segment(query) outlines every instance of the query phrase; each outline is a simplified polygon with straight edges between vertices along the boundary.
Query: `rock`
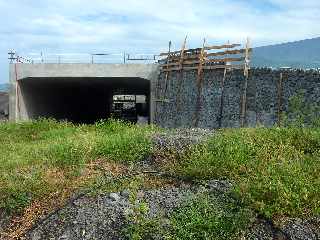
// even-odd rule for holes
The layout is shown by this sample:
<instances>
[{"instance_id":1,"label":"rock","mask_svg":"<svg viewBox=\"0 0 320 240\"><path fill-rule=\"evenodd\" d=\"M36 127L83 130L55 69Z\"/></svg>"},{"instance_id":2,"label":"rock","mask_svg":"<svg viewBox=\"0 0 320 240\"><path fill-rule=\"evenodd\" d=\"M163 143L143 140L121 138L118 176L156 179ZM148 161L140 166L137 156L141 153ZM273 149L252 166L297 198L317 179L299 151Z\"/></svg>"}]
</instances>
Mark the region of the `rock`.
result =
<instances>
[{"instance_id":1,"label":"rock","mask_svg":"<svg viewBox=\"0 0 320 240\"><path fill-rule=\"evenodd\" d=\"M317 221L310 220L294 219L290 219L282 228L283 232L292 240L319 240L320 238L319 232L320 222L320 218L316 227L314 223Z\"/></svg>"},{"instance_id":2,"label":"rock","mask_svg":"<svg viewBox=\"0 0 320 240\"><path fill-rule=\"evenodd\" d=\"M274 239L279 240L320 240L320 218L311 218L313 219L305 220L297 219L283 220L283 221L280 227L275 227L271 221L267 221L262 219L257 220L250 229L246 235L245 239L264 240L270 240Z\"/></svg>"},{"instance_id":3,"label":"rock","mask_svg":"<svg viewBox=\"0 0 320 240\"><path fill-rule=\"evenodd\" d=\"M222 192L224 193L230 191L232 187L232 183L227 180L211 180L208 182L208 186L210 190Z\"/></svg>"},{"instance_id":4,"label":"rock","mask_svg":"<svg viewBox=\"0 0 320 240\"><path fill-rule=\"evenodd\" d=\"M114 201L119 201L120 200L120 196L116 193L111 193L108 195L110 196L108 197Z\"/></svg>"},{"instance_id":5,"label":"rock","mask_svg":"<svg viewBox=\"0 0 320 240\"><path fill-rule=\"evenodd\" d=\"M244 239L253 240L272 240L274 239L273 226L263 220L259 220L255 223L254 223L250 230L249 229Z\"/></svg>"},{"instance_id":6,"label":"rock","mask_svg":"<svg viewBox=\"0 0 320 240\"><path fill-rule=\"evenodd\" d=\"M120 195L125 198L129 198L130 194L130 191L126 189L126 190L121 191Z\"/></svg>"},{"instance_id":7,"label":"rock","mask_svg":"<svg viewBox=\"0 0 320 240\"><path fill-rule=\"evenodd\" d=\"M58 240L65 240L69 239L69 235L68 234L64 234L58 238L60 239Z\"/></svg>"},{"instance_id":8,"label":"rock","mask_svg":"<svg viewBox=\"0 0 320 240\"><path fill-rule=\"evenodd\" d=\"M10 223L10 219L9 215L6 214L5 211L4 211L0 209L0 240L1 238L1 232L4 231L9 224Z\"/></svg>"}]
</instances>

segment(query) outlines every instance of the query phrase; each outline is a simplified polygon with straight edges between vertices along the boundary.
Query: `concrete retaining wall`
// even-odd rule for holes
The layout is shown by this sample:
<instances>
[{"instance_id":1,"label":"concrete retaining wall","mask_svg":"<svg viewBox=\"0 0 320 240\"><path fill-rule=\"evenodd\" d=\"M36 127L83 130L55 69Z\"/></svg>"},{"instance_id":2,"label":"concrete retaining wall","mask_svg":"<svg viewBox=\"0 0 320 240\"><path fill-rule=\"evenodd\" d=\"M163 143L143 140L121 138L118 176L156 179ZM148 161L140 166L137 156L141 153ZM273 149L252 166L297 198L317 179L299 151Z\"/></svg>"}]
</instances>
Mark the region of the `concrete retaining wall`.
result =
<instances>
[{"instance_id":1,"label":"concrete retaining wall","mask_svg":"<svg viewBox=\"0 0 320 240\"><path fill-rule=\"evenodd\" d=\"M320 73L316 71L291 70L251 69L248 80L247 97L247 101L246 126L254 126L258 125L271 126L278 122L278 118L279 80L281 71L283 75L281 100L282 104L281 107L283 111L287 111L289 98L297 93L302 89L305 93L306 101L310 103L316 103L320 104ZM232 127L239 127L241 124L241 100L243 93L245 79L241 70L234 70L227 73L223 93L221 85L223 77L223 70L205 70L203 77L203 85L201 95L201 107L199 112L198 127L207 128ZM157 101L156 108L155 119L157 124L164 127L193 127L195 122L195 114L197 106L197 71L186 71L181 73L177 72L171 72L168 77L166 93L164 95L166 72L159 75L159 84L157 92L157 98L164 101ZM220 117L221 99L222 94L223 96L222 114ZM221 127L218 121L221 116Z\"/></svg>"}]
</instances>

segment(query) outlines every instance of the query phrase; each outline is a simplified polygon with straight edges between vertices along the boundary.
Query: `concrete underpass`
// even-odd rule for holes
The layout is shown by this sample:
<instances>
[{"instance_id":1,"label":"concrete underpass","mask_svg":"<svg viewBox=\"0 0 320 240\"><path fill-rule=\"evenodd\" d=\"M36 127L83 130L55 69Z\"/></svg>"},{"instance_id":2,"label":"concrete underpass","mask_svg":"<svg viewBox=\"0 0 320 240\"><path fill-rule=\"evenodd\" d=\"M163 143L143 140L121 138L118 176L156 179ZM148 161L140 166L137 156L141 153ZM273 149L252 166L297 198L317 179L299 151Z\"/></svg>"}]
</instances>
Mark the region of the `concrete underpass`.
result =
<instances>
[{"instance_id":1,"label":"concrete underpass","mask_svg":"<svg viewBox=\"0 0 320 240\"><path fill-rule=\"evenodd\" d=\"M9 115L11 120L23 120L36 119L40 117L51 118L59 120L66 120L78 123L92 123L101 119L109 119L114 110L114 96L117 95L145 96L145 103L135 103L135 115L145 117L152 121L153 109L152 102L153 94L151 86L157 75L157 65L111 64L22 64L15 65L11 65L10 72L11 85L10 100L10 111ZM120 101L116 106L123 104Z\"/></svg>"},{"instance_id":2,"label":"concrete underpass","mask_svg":"<svg viewBox=\"0 0 320 240\"><path fill-rule=\"evenodd\" d=\"M28 78L19 81L19 88L25 107L26 112L29 118L36 119L40 117L53 118L60 120L66 120L78 123L92 123L100 119L108 119L112 110L113 95L121 93L127 95L145 95L147 100L146 105L150 98L150 81L142 78ZM149 112L140 112L136 114L143 116L149 117Z\"/></svg>"}]
</instances>

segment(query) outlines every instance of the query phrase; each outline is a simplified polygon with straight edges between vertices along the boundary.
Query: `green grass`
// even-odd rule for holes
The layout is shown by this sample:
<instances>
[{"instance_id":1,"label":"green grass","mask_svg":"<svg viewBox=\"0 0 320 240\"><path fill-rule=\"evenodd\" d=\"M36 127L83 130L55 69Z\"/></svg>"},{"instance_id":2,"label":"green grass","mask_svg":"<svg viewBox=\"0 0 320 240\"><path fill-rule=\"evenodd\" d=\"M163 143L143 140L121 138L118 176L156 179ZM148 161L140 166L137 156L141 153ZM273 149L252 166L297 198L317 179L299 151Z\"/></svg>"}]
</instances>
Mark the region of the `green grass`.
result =
<instances>
[{"instance_id":1,"label":"green grass","mask_svg":"<svg viewBox=\"0 0 320 240\"><path fill-rule=\"evenodd\" d=\"M125 233L128 238L136 240L147 239L157 239L160 235L162 239L183 240L205 239L216 240L223 240L238 239L252 221L254 215L251 210L242 205L237 201L224 195L218 195L207 193L201 193L191 197L179 208L175 210L166 217L159 215L151 218L146 216L149 208L145 203L139 204L129 219L132 223L125 229Z\"/></svg>"},{"instance_id":2,"label":"green grass","mask_svg":"<svg viewBox=\"0 0 320 240\"><path fill-rule=\"evenodd\" d=\"M171 239L179 239L184 240L191 239L222 239L238 239L242 231L246 229L249 225L252 214L249 210L240 205L231 198L220 198L213 195L202 194L193 199L179 209L175 211L171 217L172 226L173 226Z\"/></svg>"},{"instance_id":3,"label":"green grass","mask_svg":"<svg viewBox=\"0 0 320 240\"><path fill-rule=\"evenodd\" d=\"M202 239L201 233L206 232L208 239L213 239L211 234L215 233L216 239L230 239L238 234L247 224L248 216L245 209L250 209L270 219L281 217L308 217L320 214L320 128L304 128L289 127L285 128L228 129L219 131L207 141L177 154L173 152L160 155L167 158L160 167L170 174L194 180L227 179L234 181L233 195L239 203L229 202L227 208L219 205L209 196L203 196L199 199L190 201L182 208L177 210L170 219L175 235L169 234L175 239ZM154 150L149 135L162 130L152 126L138 126L116 121L99 122L93 125L76 125L69 123L43 119L37 121L18 123L0 123L0 208L12 213L22 212L34 201L53 197L57 197L56 193L77 191L81 187L90 188L97 193L135 187L130 186L135 182L146 184L148 179L114 181L110 175L106 180L105 173L90 172L88 166L96 161L100 164L109 163L132 166L152 154ZM152 219L131 228L133 234L137 240L147 231L147 235L153 231L161 229L157 219Z\"/></svg>"},{"instance_id":4,"label":"green grass","mask_svg":"<svg viewBox=\"0 0 320 240\"><path fill-rule=\"evenodd\" d=\"M235 191L245 204L249 205L261 214L267 217L286 216L308 216L320 213L320 177L319 173L320 165L320 129L284 128L258 128L256 129L242 129L226 130L216 135L204 144L194 147L174 162L166 166L167 170L174 174L192 179L218 179L227 178L235 182Z\"/></svg>"},{"instance_id":5,"label":"green grass","mask_svg":"<svg viewBox=\"0 0 320 240\"><path fill-rule=\"evenodd\" d=\"M18 123L0 123L0 207L12 212L19 212L29 205L32 200L47 195L56 191L60 188L67 188L69 183L73 182L79 173L85 166L85 164L97 159L104 159L104 161L131 164L140 160L151 152L152 147L149 135L156 130L153 126L141 127L117 121L100 122L94 125L83 125L77 126L70 123L62 122L57 122L53 120L38 120L38 121ZM61 172L63 178L60 182L55 181L51 182L47 175L49 171Z\"/></svg>"}]
</instances>

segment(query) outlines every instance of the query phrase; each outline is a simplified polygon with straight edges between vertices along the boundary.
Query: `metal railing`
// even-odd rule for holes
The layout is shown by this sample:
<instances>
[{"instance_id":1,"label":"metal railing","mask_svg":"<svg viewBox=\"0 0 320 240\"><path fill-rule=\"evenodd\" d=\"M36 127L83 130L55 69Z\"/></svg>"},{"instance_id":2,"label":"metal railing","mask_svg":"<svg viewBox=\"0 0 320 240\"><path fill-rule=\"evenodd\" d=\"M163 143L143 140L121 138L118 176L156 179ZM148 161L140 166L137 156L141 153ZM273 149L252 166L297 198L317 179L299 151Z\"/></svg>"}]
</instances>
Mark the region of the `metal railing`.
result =
<instances>
[{"instance_id":1,"label":"metal railing","mask_svg":"<svg viewBox=\"0 0 320 240\"><path fill-rule=\"evenodd\" d=\"M141 54L137 53L133 54L123 53L93 53L89 54L85 53L32 53L22 56L13 50L9 50L8 53L10 63L27 63L31 64L46 63L89 63L93 64L104 63L123 64L138 63L150 64L151 63L157 63L161 56L154 54Z\"/></svg>"}]
</instances>

